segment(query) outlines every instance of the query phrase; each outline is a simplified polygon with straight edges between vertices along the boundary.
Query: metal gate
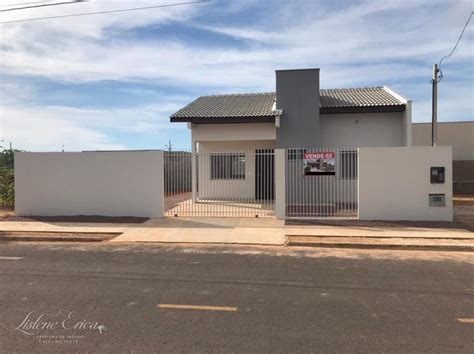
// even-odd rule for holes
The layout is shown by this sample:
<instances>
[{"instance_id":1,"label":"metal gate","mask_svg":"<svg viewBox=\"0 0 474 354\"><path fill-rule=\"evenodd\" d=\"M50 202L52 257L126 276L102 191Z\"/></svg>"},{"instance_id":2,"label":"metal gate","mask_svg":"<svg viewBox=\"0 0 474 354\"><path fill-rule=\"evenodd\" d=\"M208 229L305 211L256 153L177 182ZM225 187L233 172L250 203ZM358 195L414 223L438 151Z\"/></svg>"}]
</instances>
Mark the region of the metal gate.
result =
<instances>
[{"instance_id":1,"label":"metal gate","mask_svg":"<svg viewBox=\"0 0 474 354\"><path fill-rule=\"evenodd\" d=\"M194 153L183 151L164 152L164 161L165 215L177 217L261 217L274 216L274 149L258 149L253 151Z\"/></svg>"},{"instance_id":2,"label":"metal gate","mask_svg":"<svg viewBox=\"0 0 474 354\"><path fill-rule=\"evenodd\" d=\"M291 218L358 218L358 150L353 148L309 148L305 149L287 149L286 178L286 217Z\"/></svg>"}]
</instances>

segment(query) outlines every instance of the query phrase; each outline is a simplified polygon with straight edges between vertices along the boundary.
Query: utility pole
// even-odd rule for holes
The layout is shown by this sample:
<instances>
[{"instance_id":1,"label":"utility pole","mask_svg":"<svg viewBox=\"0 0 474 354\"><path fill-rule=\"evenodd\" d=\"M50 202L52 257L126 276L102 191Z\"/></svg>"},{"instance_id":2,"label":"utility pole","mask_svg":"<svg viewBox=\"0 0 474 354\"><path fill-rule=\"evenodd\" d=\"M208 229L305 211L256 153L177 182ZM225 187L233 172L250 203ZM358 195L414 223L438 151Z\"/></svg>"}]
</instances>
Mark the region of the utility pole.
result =
<instances>
[{"instance_id":1,"label":"utility pole","mask_svg":"<svg viewBox=\"0 0 474 354\"><path fill-rule=\"evenodd\" d=\"M436 146L437 144L437 96L438 94L437 89L438 91L439 74L440 70L438 64L434 64L433 67L432 90L432 146Z\"/></svg>"}]
</instances>

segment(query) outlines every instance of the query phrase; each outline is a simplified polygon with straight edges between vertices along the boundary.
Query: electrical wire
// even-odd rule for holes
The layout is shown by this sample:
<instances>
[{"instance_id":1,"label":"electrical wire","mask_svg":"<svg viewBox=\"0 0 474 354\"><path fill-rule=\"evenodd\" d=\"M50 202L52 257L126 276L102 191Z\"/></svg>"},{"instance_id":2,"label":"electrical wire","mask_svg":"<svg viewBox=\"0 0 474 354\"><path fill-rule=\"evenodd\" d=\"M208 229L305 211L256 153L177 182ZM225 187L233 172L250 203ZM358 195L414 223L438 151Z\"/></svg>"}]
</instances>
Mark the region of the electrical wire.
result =
<instances>
[{"instance_id":1,"label":"electrical wire","mask_svg":"<svg viewBox=\"0 0 474 354\"><path fill-rule=\"evenodd\" d=\"M43 3L52 2L52 0L45 0L43 1L37 1L25 3L15 3L3 5L0 5L0 8L2 8L14 6L22 6L26 5L39 4Z\"/></svg>"},{"instance_id":2,"label":"electrical wire","mask_svg":"<svg viewBox=\"0 0 474 354\"><path fill-rule=\"evenodd\" d=\"M444 60L447 59L453 54L461 40L464 33L474 13L474 11L472 11L467 21L464 26L462 31L455 44L453 48L449 54L441 58L438 65L439 73L439 78L435 80L438 84L442 80L444 76L441 69L441 65ZM433 79L432 82L434 81Z\"/></svg>"},{"instance_id":3,"label":"electrical wire","mask_svg":"<svg viewBox=\"0 0 474 354\"><path fill-rule=\"evenodd\" d=\"M88 0L71 0L73 1L68 1L57 3L48 3L44 4L34 5L19 7L0 10L0 12L5 12L19 10L36 8L45 7L55 6L59 5L74 4L85 2Z\"/></svg>"},{"instance_id":4,"label":"electrical wire","mask_svg":"<svg viewBox=\"0 0 474 354\"><path fill-rule=\"evenodd\" d=\"M81 13L66 15L61 15L44 17L34 18L19 20L6 21L0 22L0 24L7 24L25 22L45 20L52 19L58 19L70 17L75 17L95 15L115 13L145 10L149 9L162 8L187 5L208 3L212 0L200 0L198 1L193 1L178 3L167 4L133 8L113 10L94 12L85 13Z\"/></svg>"}]
</instances>

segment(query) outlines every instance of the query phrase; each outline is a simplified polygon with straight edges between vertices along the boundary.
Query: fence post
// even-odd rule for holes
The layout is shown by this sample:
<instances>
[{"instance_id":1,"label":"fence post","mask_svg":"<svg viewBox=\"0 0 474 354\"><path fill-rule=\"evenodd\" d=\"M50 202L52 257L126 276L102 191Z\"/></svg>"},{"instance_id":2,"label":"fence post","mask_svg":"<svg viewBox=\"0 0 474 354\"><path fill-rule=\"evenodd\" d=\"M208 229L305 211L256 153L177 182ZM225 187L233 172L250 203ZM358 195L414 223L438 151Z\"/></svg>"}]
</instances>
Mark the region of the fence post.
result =
<instances>
[{"instance_id":1,"label":"fence post","mask_svg":"<svg viewBox=\"0 0 474 354\"><path fill-rule=\"evenodd\" d=\"M275 199L275 214L277 219L285 220L286 216L286 149L275 149Z\"/></svg>"},{"instance_id":2,"label":"fence post","mask_svg":"<svg viewBox=\"0 0 474 354\"><path fill-rule=\"evenodd\" d=\"M191 181L192 187L191 185L192 193L192 202L195 203L197 202L197 193L198 179L197 175L198 171L197 164L198 163L196 153L196 142L192 141L191 162L192 166L191 171L192 169L192 183Z\"/></svg>"},{"instance_id":3,"label":"fence post","mask_svg":"<svg viewBox=\"0 0 474 354\"><path fill-rule=\"evenodd\" d=\"M158 177L157 180L158 188L161 192L161 194L159 194L160 198L160 202L154 216L156 218L163 218L165 213L165 166L164 151L160 150L158 151L157 152L157 162L161 172Z\"/></svg>"}]
</instances>

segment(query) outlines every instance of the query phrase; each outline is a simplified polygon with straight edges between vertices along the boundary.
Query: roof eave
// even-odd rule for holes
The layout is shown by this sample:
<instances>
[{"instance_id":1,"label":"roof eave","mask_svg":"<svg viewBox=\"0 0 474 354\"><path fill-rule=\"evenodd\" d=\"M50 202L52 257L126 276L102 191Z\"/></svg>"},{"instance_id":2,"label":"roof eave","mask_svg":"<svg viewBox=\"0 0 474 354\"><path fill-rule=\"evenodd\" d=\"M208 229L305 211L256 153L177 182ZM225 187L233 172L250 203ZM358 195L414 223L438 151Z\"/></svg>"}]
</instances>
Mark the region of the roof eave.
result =
<instances>
[{"instance_id":1,"label":"roof eave","mask_svg":"<svg viewBox=\"0 0 474 354\"><path fill-rule=\"evenodd\" d=\"M406 108L406 104L401 104L399 105L363 106L351 106L329 107L320 107L320 114L335 114L356 113L380 113L399 112L403 112Z\"/></svg>"},{"instance_id":2,"label":"roof eave","mask_svg":"<svg viewBox=\"0 0 474 354\"><path fill-rule=\"evenodd\" d=\"M274 114L269 116L261 116L253 117L255 116L247 117L174 117L170 117L170 122L174 123L179 122L188 122L196 124L220 124L243 123L258 123L275 122L275 118Z\"/></svg>"}]
</instances>

